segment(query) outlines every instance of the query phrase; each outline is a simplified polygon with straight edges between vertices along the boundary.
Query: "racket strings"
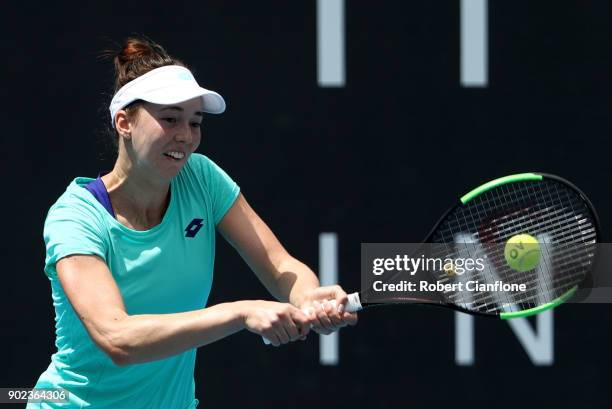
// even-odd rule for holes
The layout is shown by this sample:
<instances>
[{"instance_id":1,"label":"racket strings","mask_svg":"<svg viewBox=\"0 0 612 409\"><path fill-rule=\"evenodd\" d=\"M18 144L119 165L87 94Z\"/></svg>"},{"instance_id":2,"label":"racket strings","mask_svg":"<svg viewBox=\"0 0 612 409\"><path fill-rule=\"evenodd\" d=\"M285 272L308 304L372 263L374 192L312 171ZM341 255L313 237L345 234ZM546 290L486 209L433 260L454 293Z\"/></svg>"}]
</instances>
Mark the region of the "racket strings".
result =
<instances>
[{"instance_id":1,"label":"racket strings","mask_svg":"<svg viewBox=\"0 0 612 409\"><path fill-rule=\"evenodd\" d=\"M549 247L544 247L544 256L542 260L543 268L539 271L540 275L536 275L534 279L529 280L527 275L519 273L513 275L517 276L517 280L522 280L525 284L530 285L534 284L532 293L523 294L523 297L514 296L512 300L507 300L502 307L512 306L512 302L516 303L529 303L529 305L520 305L519 308L533 307L533 303L528 302L535 298L539 302L546 302L552 300L558 293L557 288L561 288L566 287L568 283L563 280L557 280L551 288L551 284L552 277L549 273L551 267L549 262L550 257L548 253ZM558 219L549 220L549 225L556 225L557 231L564 229L560 229L561 224ZM569 277L569 284L573 284L573 277ZM507 279L513 279L512 274L509 274ZM570 239L575 239L574 235L570 233ZM577 281L582 276L579 271ZM576 254L572 254L571 257L574 258ZM555 238L558 239L558 233ZM519 226L523 228L526 226ZM541 227L547 227L545 225Z\"/></svg>"},{"instance_id":2,"label":"racket strings","mask_svg":"<svg viewBox=\"0 0 612 409\"><path fill-rule=\"evenodd\" d=\"M493 276L490 271L486 271L482 274L470 274L462 281L475 280L485 283L493 283L498 280L511 284L525 284L528 289L533 289L523 294L514 291L511 297L506 296L499 300L500 295L494 296L489 292L477 292L470 300L466 299L463 292L450 292L446 294L449 301L463 306L469 309L479 306L487 312L494 312L500 309L496 305L487 304L502 304L502 310L512 310L511 306L515 304L521 304L521 309L532 308L544 302L549 302L561 294L558 289L570 288L577 284L576 276L582 276L583 269L590 267L588 263L576 261L575 253L568 253L566 257L561 257L556 260L555 268L569 270L573 270L575 274L555 277L555 287L551 287L549 281L545 280L533 273L525 272L518 272L507 274L498 274L498 278ZM446 276L438 280L443 283L453 281ZM534 303L534 299L540 299L539 303ZM582 249L577 255L582 255Z\"/></svg>"},{"instance_id":3,"label":"racket strings","mask_svg":"<svg viewBox=\"0 0 612 409\"><path fill-rule=\"evenodd\" d=\"M475 258L486 254L486 265L484 271L473 271L460 276L448 276L444 271L438 274L439 281L458 282L471 280L487 283L498 281L509 284L525 284L528 288L525 292L499 291L449 291L444 293L448 302L473 311L495 313L528 309L552 301L582 281L594 258L594 247L597 237L597 229L591 210L579 194L561 182L546 179L541 181L517 182L503 185L487 191L453 212L442 222L432 238L432 242L440 244L440 254L453 254L461 246L459 253L466 253ZM541 256L539 265L530 271L519 272L507 266L502 246L513 236L518 234L530 234L540 241Z\"/></svg>"}]
</instances>

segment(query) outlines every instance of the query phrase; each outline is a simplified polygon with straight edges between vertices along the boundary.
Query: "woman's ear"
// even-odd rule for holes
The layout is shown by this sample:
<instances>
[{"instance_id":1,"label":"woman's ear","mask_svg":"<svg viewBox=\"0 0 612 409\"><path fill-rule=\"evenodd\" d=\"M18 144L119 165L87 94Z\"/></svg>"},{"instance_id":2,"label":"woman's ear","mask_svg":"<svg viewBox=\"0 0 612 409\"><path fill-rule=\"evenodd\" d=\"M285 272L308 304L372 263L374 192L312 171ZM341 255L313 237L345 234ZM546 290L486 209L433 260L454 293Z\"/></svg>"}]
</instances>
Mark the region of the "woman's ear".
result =
<instances>
[{"instance_id":1,"label":"woman's ear","mask_svg":"<svg viewBox=\"0 0 612 409\"><path fill-rule=\"evenodd\" d=\"M128 139L131 137L131 126L128 115L127 111L123 110L119 110L115 117L115 127L120 136L120 137Z\"/></svg>"}]
</instances>

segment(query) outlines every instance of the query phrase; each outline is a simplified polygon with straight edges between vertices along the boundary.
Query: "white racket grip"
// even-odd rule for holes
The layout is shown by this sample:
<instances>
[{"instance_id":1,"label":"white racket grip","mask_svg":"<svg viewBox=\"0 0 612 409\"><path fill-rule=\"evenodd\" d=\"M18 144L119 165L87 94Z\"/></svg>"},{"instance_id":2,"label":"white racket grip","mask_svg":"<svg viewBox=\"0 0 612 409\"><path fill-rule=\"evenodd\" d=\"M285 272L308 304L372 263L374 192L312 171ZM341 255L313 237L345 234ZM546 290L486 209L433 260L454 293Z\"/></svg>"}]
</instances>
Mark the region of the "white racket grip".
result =
<instances>
[{"instance_id":1,"label":"white racket grip","mask_svg":"<svg viewBox=\"0 0 612 409\"><path fill-rule=\"evenodd\" d=\"M348 300L345 309L345 311L350 313L359 311L363 308L360 301L359 293L355 292L348 295ZM302 310L306 315L310 315L310 313L313 309L313 307L311 307ZM269 345L272 344L266 337L262 337L264 344ZM325 301L331 303L335 309L337 303L334 299L330 301Z\"/></svg>"}]
</instances>

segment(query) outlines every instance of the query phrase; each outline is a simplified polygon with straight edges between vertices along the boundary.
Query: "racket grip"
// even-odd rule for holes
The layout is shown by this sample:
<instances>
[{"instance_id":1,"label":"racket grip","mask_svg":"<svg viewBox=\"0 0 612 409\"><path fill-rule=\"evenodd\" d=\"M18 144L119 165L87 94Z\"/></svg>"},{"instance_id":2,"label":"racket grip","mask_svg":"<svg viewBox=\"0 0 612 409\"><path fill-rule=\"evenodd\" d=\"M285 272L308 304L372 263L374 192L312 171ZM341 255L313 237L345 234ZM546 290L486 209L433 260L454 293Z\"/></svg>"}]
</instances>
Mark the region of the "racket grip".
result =
<instances>
[{"instance_id":1,"label":"racket grip","mask_svg":"<svg viewBox=\"0 0 612 409\"><path fill-rule=\"evenodd\" d=\"M355 292L348 295L348 300L346 306L345 311L350 313L359 311L363 308L360 301L359 293ZM305 313L303 314L310 315L314 307L311 307L301 310ZM266 337L262 337L264 344L269 345L272 344ZM327 301L326 302L331 303L333 309L337 304L335 300Z\"/></svg>"}]
</instances>

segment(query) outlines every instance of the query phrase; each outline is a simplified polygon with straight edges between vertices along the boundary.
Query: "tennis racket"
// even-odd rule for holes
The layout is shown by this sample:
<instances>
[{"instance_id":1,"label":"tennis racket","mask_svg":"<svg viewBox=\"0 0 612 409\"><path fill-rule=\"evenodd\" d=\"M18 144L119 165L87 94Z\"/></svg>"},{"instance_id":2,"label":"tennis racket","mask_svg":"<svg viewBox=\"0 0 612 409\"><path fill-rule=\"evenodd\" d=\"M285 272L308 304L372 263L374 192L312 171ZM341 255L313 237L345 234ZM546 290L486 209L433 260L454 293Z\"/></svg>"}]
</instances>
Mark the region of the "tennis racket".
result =
<instances>
[{"instance_id":1,"label":"tennis racket","mask_svg":"<svg viewBox=\"0 0 612 409\"><path fill-rule=\"evenodd\" d=\"M466 256L484 255L484 269L459 275L451 274L445 269L426 271L428 281L449 284L476 280L480 283L493 283L500 280L508 284L525 284L528 290L523 292L494 290L470 291L447 290L397 294L383 302L371 300L376 298L373 287L349 294L346 311L353 312L379 305L425 304L449 308L476 315L482 315L507 319L530 316L555 307L570 299L592 270L597 255L596 246L600 237L600 229L596 211L584 193L571 183L557 176L538 173L522 173L495 179L472 190L466 194L439 219L423 243L441 256L457 251L458 244ZM533 269L519 272L505 261L503 247L511 238L520 235L529 235L537 239L542 247L541 259Z\"/></svg>"}]
</instances>

